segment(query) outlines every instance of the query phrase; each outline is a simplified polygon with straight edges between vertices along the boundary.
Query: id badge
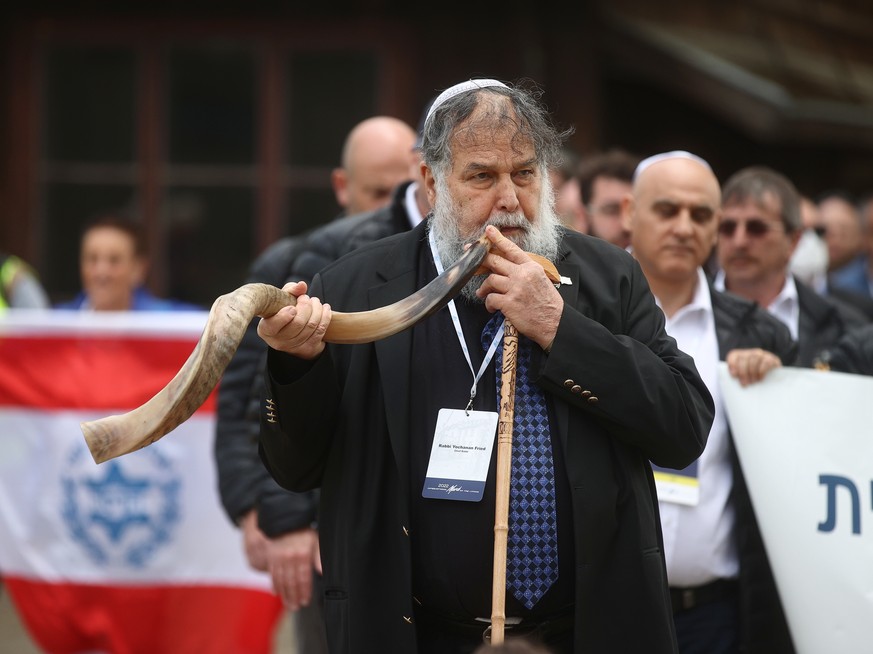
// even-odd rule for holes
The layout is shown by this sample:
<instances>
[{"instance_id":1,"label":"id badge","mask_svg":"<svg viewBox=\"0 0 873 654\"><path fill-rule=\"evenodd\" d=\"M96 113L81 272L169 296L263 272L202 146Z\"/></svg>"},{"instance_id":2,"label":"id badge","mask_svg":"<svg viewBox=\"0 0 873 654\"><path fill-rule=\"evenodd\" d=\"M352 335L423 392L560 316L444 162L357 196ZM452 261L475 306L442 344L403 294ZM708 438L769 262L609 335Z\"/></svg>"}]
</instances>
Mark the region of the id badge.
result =
<instances>
[{"instance_id":1,"label":"id badge","mask_svg":"<svg viewBox=\"0 0 873 654\"><path fill-rule=\"evenodd\" d=\"M683 470L669 470L652 464L653 471L657 494L660 501L690 506L696 506L699 502L700 493L698 471L698 461L695 461Z\"/></svg>"},{"instance_id":2,"label":"id badge","mask_svg":"<svg viewBox=\"0 0 873 654\"><path fill-rule=\"evenodd\" d=\"M488 473L498 420L498 412L470 411L455 409L441 409L438 416L433 443L422 494L424 498L477 502L482 499Z\"/></svg>"}]
</instances>

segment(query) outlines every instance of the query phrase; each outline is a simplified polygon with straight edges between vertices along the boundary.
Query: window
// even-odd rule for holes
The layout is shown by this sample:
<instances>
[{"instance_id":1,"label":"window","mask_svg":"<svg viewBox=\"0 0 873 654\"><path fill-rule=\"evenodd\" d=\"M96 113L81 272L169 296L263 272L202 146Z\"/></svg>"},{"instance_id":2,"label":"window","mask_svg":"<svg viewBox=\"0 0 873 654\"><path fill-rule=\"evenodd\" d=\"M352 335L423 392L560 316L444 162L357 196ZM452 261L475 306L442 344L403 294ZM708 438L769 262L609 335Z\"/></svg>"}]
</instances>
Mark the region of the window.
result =
<instances>
[{"instance_id":1,"label":"window","mask_svg":"<svg viewBox=\"0 0 873 654\"><path fill-rule=\"evenodd\" d=\"M83 225L101 213L121 209L144 223L151 257L150 285L157 293L209 307L215 298L241 285L252 259L279 236L299 233L333 218L339 213L330 184L330 172L339 162L343 139L357 122L380 111L379 89L385 84L386 57L366 45L356 50L345 41L332 48L268 34L202 34L197 39L139 34L133 25L129 39L106 33L106 43L100 42L100 29L83 41L44 44L42 52L42 114L38 188L41 233L39 266L46 286L54 300L66 299L79 291L78 242Z\"/></svg>"}]
</instances>

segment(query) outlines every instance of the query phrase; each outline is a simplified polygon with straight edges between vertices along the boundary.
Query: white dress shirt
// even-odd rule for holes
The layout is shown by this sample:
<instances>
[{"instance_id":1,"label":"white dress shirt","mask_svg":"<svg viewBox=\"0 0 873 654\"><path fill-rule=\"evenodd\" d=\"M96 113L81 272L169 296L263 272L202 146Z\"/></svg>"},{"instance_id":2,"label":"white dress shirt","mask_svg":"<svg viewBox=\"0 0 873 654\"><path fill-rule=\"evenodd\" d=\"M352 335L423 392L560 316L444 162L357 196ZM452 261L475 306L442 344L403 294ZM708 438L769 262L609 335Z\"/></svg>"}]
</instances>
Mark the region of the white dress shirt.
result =
<instances>
[{"instance_id":1,"label":"white dress shirt","mask_svg":"<svg viewBox=\"0 0 873 654\"><path fill-rule=\"evenodd\" d=\"M410 223L410 228L415 228L423 219L418 206L415 195L418 186L418 182L412 182L407 188L405 193L404 204Z\"/></svg>"},{"instance_id":2,"label":"white dress shirt","mask_svg":"<svg viewBox=\"0 0 873 654\"><path fill-rule=\"evenodd\" d=\"M705 449L698 461L699 501L695 507L660 501L661 517L669 584L673 587L696 587L721 578L736 578L739 566L733 533L735 522L735 511L729 500L733 482L733 476L729 452L728 429L717 379L719 352L710 292L703 270L699 267L697 287L692 301L666 320L666 332L677 341L680 349L694 358L695 364L715 403L715 416Z\"/></svg>"}]
</instances>

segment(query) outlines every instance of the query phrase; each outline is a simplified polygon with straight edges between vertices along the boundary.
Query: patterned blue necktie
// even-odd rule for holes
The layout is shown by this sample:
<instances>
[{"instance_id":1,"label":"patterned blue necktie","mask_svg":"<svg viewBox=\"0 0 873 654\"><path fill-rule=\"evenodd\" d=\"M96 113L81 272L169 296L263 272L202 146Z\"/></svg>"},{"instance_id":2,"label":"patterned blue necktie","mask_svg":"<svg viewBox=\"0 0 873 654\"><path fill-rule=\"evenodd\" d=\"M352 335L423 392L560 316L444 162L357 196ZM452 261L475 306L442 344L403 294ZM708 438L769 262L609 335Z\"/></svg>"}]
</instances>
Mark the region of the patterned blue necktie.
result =
<instances>
[{"instance_id":1,"label":"patterned blue necktie","mask_svg":"<svg viewBox=\"0 0 873 654\"><path fill-rule=\"evenodd\" d=\"M507 586L529 610L537 603L558 578L557 526L554 472L547 405L543 391L529 379L532 342L519 334L514 413L508 544L507 549ZM488 349L504 317L498 311L489 321L482 333L483 348ZM502 341L495 356L497 372L502 369ZM501 375L496 374L497 396L500 403Z\"/></svg>"}]
</instances>

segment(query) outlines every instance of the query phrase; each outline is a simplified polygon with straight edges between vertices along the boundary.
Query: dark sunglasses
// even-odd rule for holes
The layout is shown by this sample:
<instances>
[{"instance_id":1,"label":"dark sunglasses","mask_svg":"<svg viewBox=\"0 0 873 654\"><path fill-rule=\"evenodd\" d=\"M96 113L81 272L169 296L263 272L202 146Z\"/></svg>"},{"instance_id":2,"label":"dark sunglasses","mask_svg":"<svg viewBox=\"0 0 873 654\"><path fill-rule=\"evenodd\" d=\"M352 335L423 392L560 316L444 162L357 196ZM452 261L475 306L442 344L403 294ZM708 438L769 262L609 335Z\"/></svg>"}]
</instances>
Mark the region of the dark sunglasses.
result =
<instances>
[{"instance_id":1,"label":"dark sunglasses","mask_svg":"<svg viewBox=\"0 0 873 654\"><path fill-rule=\"evenodd\" d=\"M774 223L768 222L761 219L750 219L744 223L746 233L752 237L761 237L767 234L774 227ZM719 234L729 238L733 237L738 226L738 221L731 219L724 219L719 223L718 230Z\"/></svg>"}]
</instances>

